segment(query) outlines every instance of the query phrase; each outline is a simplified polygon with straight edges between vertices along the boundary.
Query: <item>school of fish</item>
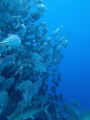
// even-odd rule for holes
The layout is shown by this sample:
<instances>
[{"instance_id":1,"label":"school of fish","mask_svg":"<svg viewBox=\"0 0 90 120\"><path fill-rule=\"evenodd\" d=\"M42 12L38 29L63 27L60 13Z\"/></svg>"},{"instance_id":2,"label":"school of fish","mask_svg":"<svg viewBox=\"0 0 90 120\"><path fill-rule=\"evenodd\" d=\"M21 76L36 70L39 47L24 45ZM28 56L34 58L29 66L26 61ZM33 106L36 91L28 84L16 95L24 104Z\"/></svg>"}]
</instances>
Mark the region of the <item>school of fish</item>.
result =
<instances>
[{"instance_id":1,"label":"school of fish","mask_svg":"<svg viewBox=\"0 0 90 120\"><path fill-rule=\"evenodd\" d=\"M90 120L90 110L84 110L79 104L76 100L71 100L72 105L65 104L62 93L57 94L57 87L60 87L61 79L61 73L58 72L58 65L60 65L61 61L64 57L62 50L67 47L69 40L69 36L62 33L62 28L60 27L52 31L51 35L49 35L49 29L45 21L40 21L47 10L46 6L43 4L43 0L0 0L0 120ZM75 109L79 107L79 110ZM49 82L51 83L49 86Z\"/></svg>"}]
</instances>

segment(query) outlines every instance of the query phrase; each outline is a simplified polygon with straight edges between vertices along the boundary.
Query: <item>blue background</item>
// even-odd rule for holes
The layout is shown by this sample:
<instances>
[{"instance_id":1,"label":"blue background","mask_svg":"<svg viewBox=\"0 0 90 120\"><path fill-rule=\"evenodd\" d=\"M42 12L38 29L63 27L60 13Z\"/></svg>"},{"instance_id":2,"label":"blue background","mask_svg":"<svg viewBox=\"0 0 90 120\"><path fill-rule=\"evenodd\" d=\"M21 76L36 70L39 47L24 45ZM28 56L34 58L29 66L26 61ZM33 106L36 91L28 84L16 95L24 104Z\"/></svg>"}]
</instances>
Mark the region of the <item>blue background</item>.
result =
<instances>
[{"instance_id":1,"label":"blue background","mask_svg":"<svg viewBox=\"0 0 90 120\"><path fill-rule=\"evenodd\" d=\"M43 18L47 23L48 28L49 26L49 31L51 31L63 25L63 33L67 35L67 34L70 35L70 40L68 46L63 52L65 57L64 58L61 62L61 64L62 65L58 66L59 70L62 74L62 81L60 87L59 89L58 87L58 93L63 93L64 99L66 103L70 103L70 100L74 98L75 100L79 102L81 106L83 106L87 108L90 108L90 1L88 0L43 0L44 3L48 10L45 13L43 17Z\"/></svg>"}]
</instances>

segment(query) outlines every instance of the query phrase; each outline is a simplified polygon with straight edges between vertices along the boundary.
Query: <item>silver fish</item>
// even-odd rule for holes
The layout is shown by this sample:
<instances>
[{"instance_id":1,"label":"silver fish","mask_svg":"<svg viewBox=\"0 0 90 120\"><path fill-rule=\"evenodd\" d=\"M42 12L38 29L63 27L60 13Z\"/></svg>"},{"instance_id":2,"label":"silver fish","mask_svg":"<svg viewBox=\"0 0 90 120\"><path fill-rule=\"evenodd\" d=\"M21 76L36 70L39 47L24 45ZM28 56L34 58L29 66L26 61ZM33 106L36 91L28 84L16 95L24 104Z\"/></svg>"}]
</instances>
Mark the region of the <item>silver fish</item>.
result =
<instances>
[{"instance_id":1,"label":"silver fish","mask_svg":"<svg viewBox=\"0 0 90 120\"><path fill-rule=\"evenodd\" d=\"M21 44L21 40L19 36L17 35L12 34L12 35L8 37L4 40L1 42L3 44L15 47L20 45Z\"/></svg>"},{"instance_id":2,"label":"silver fish","mask_svg":"<svg viewBox=\"0 0 90 120\"><path fill-rule=\"evenodd\" d=\"M0 90L8 90L14 82L16 80L13 78L9 78L3 82L0 86Z\"/></svg>"},{"instance_id":3,"label":"silver fish","mask_svg":"<svg viewBox=\"0 0 90 120\"><path fill-rule=\"evenodd\" d=\"M26 89L27 87L31 85L31 81L29 80L25 80L27 81L23 81L18 85L17 90L21 91Z\"/></svg>"},{"instance_id":4,"label":"silver fish","mask_svg":"<svg viewBox=\"0 0 90 120\"><path fill-rule=\"evenodd\" d=\"M41 111L45 111L46 113L48 106L44 107L46 108L42 108L37 106L32 106L30 105L26 106L22 109L23 102L21 102L14 111L11 115L12 116L8 117L8 120L15 120L28 119L29 118L34 119L34 116L35 114L40 112Z\"/></svg>"},{"instance_id":5,"label":"silver fish","mask_svg":"<svg viewBox=\"0 0 90 120\"><path fill-rule=\"evenodd\" d=\"M27 87L27 88L24 92L22 98L23 96L23 100L24 100L26 105L30 104L30 103L32 99L33 95L37 93L37 87L35 83L32 83L32 84Z\"/></svg>"},{"instance_id":6,"label":"silver fish","mask_svg":"<svg viewBox=\"0 0 90 120\"><path fill-rule=\"evenodd\" d=\"M16 59L13 55L8 55L1 61L0 62L0 68L2 71L4 67L8 65L10 65L17 60Z\"/></svg>"},{"instance_id":7,"label":"silver fish","mask_svg":"<svg viewBox=\"0 0 90 120\"><path fill-rule=\"evenodd\" d=\"M8 102L9 98L8 92L4 90L1 90L0 93L0 115L2 113L6 106Z\"/></svg>"},{"instance_id":8,"label":"silver fish","mask_svg":"<svg viewBox=\"0 0 90 120\"><path fill-rule=\"evenodd\" d=\"M6 79L2 76L0 76L0 84Z\"/></svg>"},{"instance_id":9,"label":"silver fish","mask_svg":"<svg viewBox=\"0 0 90 120\"><path fill-rule=\"evenodd\" d=\"M47 72L47 68L46 67L42 62L36 61L32 63L35 65L35 70L38 71L43 72Z\"/></svg>"}]
</instances>

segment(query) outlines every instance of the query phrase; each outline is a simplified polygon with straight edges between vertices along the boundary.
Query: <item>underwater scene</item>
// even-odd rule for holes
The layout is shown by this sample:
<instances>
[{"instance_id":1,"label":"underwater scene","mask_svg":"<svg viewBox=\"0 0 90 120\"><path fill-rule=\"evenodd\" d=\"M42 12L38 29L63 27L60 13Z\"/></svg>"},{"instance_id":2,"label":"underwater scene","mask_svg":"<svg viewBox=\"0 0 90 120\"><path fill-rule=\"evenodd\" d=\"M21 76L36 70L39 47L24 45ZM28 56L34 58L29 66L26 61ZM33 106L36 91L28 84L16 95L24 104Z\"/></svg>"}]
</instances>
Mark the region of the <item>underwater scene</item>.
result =
<instances>
[{"instance_id":1,"label":"underwater scene","mask_svg":"<svg viewBox=\"0 0 90 120\"><path fill-rule=\"evenodd\" d=\"M41 0L0 0L0 120L90 120L90 31L90 1L88 0Z\"/></svg>"}]
</instances>

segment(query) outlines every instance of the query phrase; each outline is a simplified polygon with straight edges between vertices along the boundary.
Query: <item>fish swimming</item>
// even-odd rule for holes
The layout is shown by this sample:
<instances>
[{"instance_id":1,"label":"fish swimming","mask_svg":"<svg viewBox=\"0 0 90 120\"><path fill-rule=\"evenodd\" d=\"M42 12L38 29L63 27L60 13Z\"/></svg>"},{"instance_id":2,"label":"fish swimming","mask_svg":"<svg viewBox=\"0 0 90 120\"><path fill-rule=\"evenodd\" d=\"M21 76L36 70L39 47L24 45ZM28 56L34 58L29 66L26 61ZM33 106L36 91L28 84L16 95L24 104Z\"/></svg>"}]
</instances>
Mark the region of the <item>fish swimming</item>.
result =
<instances>
[{"instance_id":1,"label":"fish swimming","mask_svg":"<svg viewBox=\"0 0 90 120\"><path fill-rule=\"evenodd\" d=\"M4 59L3 58L1 62L0 60L0 68L2 71L4 67L10 65L14 62L16 61L16 60L15 56L11 55L7 55Z\"/></svg>"},{"instance_id":2,"label":"fish swimming","mask_svg":"<svg viewBox=\"0 0 90 120\"><path fill-rule=\"evenodd\" d=\"M1 42L0 43L11 46L15 47L20 45L21 44L21 40L19 36L17 35L12 34L12 35L5 39Z\"/></svg>"},{"instance_id":3,"label":"fish swimming","mask_svg":"<svg viewBox=\"0 0 90 120\"><path fill-rule=\"evenodd\" d=\"M42 107L34 106L29 105L24 107L22 111L22 109L23 101L21 101L14 111L8 118L8 120L18 120L31 118L34 119L34 115L40 112L41 111L45 111L47 114L47 110L49 105L43 108Z\"/></svg>"}]
</instances>

